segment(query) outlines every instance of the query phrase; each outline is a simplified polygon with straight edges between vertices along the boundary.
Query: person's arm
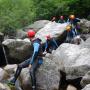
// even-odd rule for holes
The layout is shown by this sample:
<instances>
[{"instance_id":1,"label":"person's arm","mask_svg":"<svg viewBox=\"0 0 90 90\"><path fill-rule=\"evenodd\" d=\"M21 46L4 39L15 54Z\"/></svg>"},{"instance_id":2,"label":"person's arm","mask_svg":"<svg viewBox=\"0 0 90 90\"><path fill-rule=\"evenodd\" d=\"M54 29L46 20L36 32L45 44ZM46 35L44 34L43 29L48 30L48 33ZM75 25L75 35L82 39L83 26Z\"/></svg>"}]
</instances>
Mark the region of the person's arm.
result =
<instances>
[{"instance_id":1,"label":"person's arm","mask_svg":"<svg viewBox=\"0 0 90 90\"><path fill-rule=\"evenodd\" d=\"M80 22L80 19L78 18L75 19L77 20L75 21Z\"/></svg>"},{"instance_id":2,"label":"person's arm","mask_svg":"<svg viewBox=\"0 0 90 90\"><path fill-rule=\"evenodd\" d=\"M33 44L34 50L34 51L29 64L32 65L34 61L38 54L40 48L40 44L39 43L35 43Z\"/></svg>"},{"instance_id":3,"label":"person's arm","mask_svg":"<svg viewBox=\"0 0 90 90\"><path fill-rule=\"evenodd\" d=\"M57 48L58 48L58 45L55 39L53 37L53 41Z\"/></svg>"},{"instance_id":4,"label":"person's arm","mask_svg":"<svg viewBox=\"0 0 90 90\"><path fill-rule=\"evenodd\" d=\"M48 45L48 41L46 39L45 48L44 53L47 49Z\"/></svg>"}]
</instances>

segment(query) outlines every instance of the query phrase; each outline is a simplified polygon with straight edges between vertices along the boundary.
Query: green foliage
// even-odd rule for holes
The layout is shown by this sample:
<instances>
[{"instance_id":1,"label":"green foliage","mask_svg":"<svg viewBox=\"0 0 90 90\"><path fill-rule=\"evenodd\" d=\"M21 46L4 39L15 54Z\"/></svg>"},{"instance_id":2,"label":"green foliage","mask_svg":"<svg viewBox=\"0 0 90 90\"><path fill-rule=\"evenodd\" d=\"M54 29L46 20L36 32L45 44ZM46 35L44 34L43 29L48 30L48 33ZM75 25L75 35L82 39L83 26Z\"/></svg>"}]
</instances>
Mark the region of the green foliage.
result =
<instances>
[{"instance_id":1,"label":"green foliage","mask_svg":"<svg viewBox=\"0 0 90 90\"><path fill-rule=\"evenodd\" d=\"M52 17L55 16L59 17L61 15L65 15L67 17L69 16L67 15L74 14L78 17L83 18L81 17L88 18L86 17L90 18L90 11L89 13L90 7L90 0L0 0L0 31L10 31L18 29L16 28L21 28L28 25L34 21L36 20L43 19L47 19L51 20Z\"/></svg>"},{"instance_id":2,"label":"green foliage","mask_svg":"<svg viewBox=\"0 0 90 90\"><path fill-rule=\"evenodd\" d=\"M61 15L65 15L66 17L71 14L75 14L77 17L84 18L82 17L87 18L88 15L90 15L90 11L89 13L90 7L90 0L34 0L36 8L36 14L37 18L42 19L49 19L53 16L57 16L57 17Z\"/></svg>"},{"instance_id":3,"label":"green foliage","mask_svg":"<svg viewBox=\"0 0 90 90\"><path fill-rule=\"evenodd\" d=\"M35 12L32 0L4 0L0 1L0 30L3 30L1 31L6 30L7 30L19 28L23 27L29 24L34 20L35 16Z\"/></svg>"}]
</instances>

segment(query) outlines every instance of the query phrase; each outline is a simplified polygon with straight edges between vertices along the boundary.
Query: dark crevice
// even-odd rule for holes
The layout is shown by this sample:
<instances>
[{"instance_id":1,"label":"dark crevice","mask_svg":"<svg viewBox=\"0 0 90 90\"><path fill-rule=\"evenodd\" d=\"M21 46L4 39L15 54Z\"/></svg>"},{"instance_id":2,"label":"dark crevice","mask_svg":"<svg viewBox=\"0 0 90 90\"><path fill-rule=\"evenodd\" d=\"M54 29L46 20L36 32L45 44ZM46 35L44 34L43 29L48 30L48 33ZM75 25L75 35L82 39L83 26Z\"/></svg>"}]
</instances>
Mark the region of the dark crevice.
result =
<instances>
[{"instance_id":1,"label":"dark crevice","mask_svg":"<svg viewBox=\"0 0 90 90\"><path fill-rule=\"evenodd\" d=\"M0 45L0 66L2 66L6 65L6 62L4 53L2 45Z\"/></svg>"},{"instance_id":2,"label":"dark crevice","mask_svg":"<svg viewBox=\"0 0 90 90\"><path fill-rule=\"evenodd\" d=\"M66 79L66 73L62 71L60 71L60 75L59 88L58 90L67 90L67 87L70 85L74 86L77 90L81 90L82 88L82 87L80 83L80 82L82 78L82 77L77 78L73 79Z\"/></svg>"}]
</instances>

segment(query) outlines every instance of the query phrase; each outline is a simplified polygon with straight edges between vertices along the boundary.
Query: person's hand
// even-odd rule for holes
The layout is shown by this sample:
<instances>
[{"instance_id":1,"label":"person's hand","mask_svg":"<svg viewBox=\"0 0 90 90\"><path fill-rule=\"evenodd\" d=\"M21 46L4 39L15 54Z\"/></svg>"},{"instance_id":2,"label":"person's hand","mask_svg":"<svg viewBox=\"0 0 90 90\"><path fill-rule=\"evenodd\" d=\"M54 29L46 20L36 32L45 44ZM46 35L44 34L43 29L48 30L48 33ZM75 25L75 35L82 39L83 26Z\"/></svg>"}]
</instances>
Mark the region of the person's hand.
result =
<instances>
[{"instance_id":1,"label":"person's hand","mask_svg":"<svg viewBox=\"0 0 90 90\"><path fill-rule=\"evenodd\" d=\"M45 51L42 53L45 55L48 53Z\"/></svg>"},{"instance_id":2,"label":"person's hand","mask_svg":"<svg viewBox=\"0 0 90 90\"><path fill-rule=\"evenodd\" d=\"M29 65L29 69L31 69L32 65L30 63Z\"/></svg>"}]
</instances>

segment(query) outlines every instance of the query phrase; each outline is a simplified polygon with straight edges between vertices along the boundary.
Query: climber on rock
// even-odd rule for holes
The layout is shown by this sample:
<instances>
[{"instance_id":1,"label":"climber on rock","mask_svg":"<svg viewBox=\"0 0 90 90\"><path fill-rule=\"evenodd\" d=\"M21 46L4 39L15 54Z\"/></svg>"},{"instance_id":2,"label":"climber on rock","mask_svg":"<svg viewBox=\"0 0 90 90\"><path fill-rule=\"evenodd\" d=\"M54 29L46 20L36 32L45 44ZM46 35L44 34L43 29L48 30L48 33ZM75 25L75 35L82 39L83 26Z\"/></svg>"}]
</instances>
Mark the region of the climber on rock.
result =
<instances>
[{"instance_id":1,"label":"climber on rock","mask_svg":"<svg viewBox=\"0 0 90 90\"><path fill-rule=\"evenodd\" d=\"M64 16L60 16L58 22L59 23L65 23Z\"/></svg>"},{"instance_id":2,"label":"climber on rock","mask_svg":"<svg viewBox=\"0 0 90 90\"><path fill-rule=\"evenodd\" d=\"M58 49L58 45L55 39L50 36L51 35L46 35L46 39L44 52L46 52L51 53L53 49L54 51L57 47Z\"/></svg>"},{"instance_id":3,"label":"climber on rock","mask_svg":"<svg viewBox=\"0 0 90 90\"><path fill-rule=\"evenodd\" d=\"M33 30L29 30L27 33L28 37L30 40L32 44L33 49L33 53L31 57L28 59L19 64L17 68L16 72L13 78L13 79L8 82L8 85L13 85L14 86L16 81L22 70L22 68L30 67L29 68L31 78L32 86L32 90L36 90L36 74L35 76L37 68L43 63L43 59L42 58L43 54L42 49L41 40L39 38L35 38L35 32Z\"/></svg>"},{"instance_id":4,"label":"climber on rock","mask_svg":"<svg viewBox=\"0 0 90 90\"><path fill-rule=\"evenodd\" d=\"M64 42L71 43L72 42L73 38L77 36L77 32L72 28L73 27L69 25L67 26L66 27L66 33L67 31L66 41Z\"/></svg>"},{"instance_id":5,"label":"climber on rock","mask_svg":"<svg viewBox=\"0 0 90 90\"><path fill-rule=\"evenodd\" d=\"M68 20L66 21L69 22L71 24L72 28L76 30L77 31L78 30L79 32L80 28L80 24L79 26L80 19L75 17L75 15L70 15Z\"/></svg>"}]
</instances>

